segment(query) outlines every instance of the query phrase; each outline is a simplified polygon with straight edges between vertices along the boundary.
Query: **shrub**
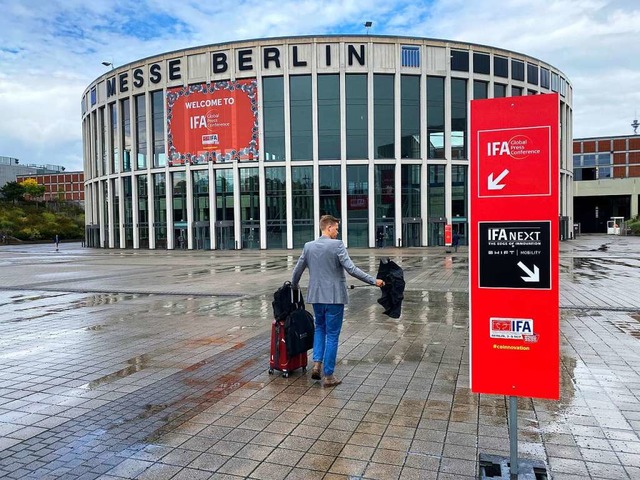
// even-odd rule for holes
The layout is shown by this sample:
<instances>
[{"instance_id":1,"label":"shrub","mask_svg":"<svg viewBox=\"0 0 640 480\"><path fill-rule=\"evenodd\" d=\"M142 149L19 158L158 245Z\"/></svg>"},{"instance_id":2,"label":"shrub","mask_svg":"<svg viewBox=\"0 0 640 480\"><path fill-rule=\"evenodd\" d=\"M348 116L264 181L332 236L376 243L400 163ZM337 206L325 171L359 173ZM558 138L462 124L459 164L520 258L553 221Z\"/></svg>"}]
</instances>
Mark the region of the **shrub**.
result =
<instances>
[{"instance_id":1,"label":"shrub","mask_svg":"<svg viewBox=\"0 0 640 480\"><path fill-rule=\"evenodd\" d=\"M75 205L58 206L60 211L51 211L51 209L43 208L28 202L21 202L15 205L11 202L0 202L2 204L0 210L0 231L4 234L15 237L21 240L49 240L58 235L60 239L81 239L84 235L84 214L81 208Z\"/></svg>"},{"instance_id":2,"label":"shrub","mask_svg":"<svg viewBox=\"0 0 640 480\"><path fill-rule=\"evenodd\" d=\"M627 222L627 227L631 230L631 234L636 235L640 235L640 219L639 217L635 217Z\"/></svg>"}]
</instances>

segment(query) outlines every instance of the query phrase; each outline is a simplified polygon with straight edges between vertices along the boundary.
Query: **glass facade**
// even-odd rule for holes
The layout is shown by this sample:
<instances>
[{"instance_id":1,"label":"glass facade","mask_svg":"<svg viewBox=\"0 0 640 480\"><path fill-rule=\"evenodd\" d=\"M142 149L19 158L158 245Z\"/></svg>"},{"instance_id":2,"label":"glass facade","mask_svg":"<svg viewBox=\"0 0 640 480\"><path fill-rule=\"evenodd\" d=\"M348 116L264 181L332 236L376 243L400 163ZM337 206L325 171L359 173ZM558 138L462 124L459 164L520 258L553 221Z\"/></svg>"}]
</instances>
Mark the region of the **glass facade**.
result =
<instances>
[{"instance_id":1,"label":"glass facade","mask_svg":"<svg viewBox=\"0 0 640 480\"><path fill-rule=\"evenodd\" d=\"M401 170L401 174L402 196L401 200L402 206L402 217L421 217L421 165L413 165L402 165Z\"/></svg>"},{"instance_id":2,"label":"glass facade","mask_svg":"<svg viewBox=\"0 0 640 480\"><path fill-rule=\"evenodd\" d=\"M152 130L153 140L152 138L153 152L153 167L162 167L166 165L165 137L164 118L164 95L162 91L155 91L151 93L152 102L151 106Z\"/></svg>"},{"instance_id":3,"label":"glass facade","mask_svg":"<svg viewBox=\"0 0 640 480\"><path fill-rule=\"evenodd\" d=\"M507 78L509 77L509 62L508 58L503 57L495 55L494 58L494 76L498 77Z\"/></svg>"},{"instance_id":4,"label":"glass facade","mask_svg":"<svg viewBox=\"0 0 640 480\"><path fill-rule=\"evenodd\" d=\"M193 249L211 249L210 219L209 180L209 172L205 170L192 171L192 190L193 198L192 202L193 208Z\"/></svg>"},{"instance_id":5,"label":"glass facade","mask_svg":"<svg viewBox=\"0 0 640 480\"><path fill-rule=\"evenodd\" d=\"M215 191L216 205L215 240L217 249L227 250L236 248L236 243L234 225L234 184L233 171L230 169L221 169L215 171L216 187Z\"/></svg>"},{"instance_id":6,"label":"glass facade","mask_svg":"<svg viewBox=\"0 0 640 480\"><path fill-rule=\"evenodd\" d=\"M368 102L367 74L349 74L345 76L346 80L346 145L347 159L364 159L368 158Z\"/></svg>"},{"instance_id":7,"label":"glass facade","mask_svg":"<svg viewBox=\"0 0 640 480\"><path fill-rule=\"evenodd\" d=\"M123 162L122 169L125 173L131 171L132 144L131 117L130 107L131 101L127 98L120 101L121 107L121 133L123 152Z\"/></svg>"},{"instance_id":8,"label":"glass facade","mask_svg":"<svg viewBox=\"0 0 640 480\"><path fill-rule=\"evenodd\" d=\"M421 124L420 105L420 76L401 75L401 158L411 158L416 159L421 157L420 124Z\"/></svg>"},{"instance_id":9,"label":"glass facade","mask_svg":"<svg viewBox=\"0 0 640 480\"><path fill-rule=\"evenodd\" d=\"M102 198L100 199L102 203L103 213L101 220L101 228L102 232L106 235L104 242L103 247L109 247L109 239L108 234L111 230L110 231L109 216L109 198L108 181L104 180L100 181L100 185L102 192Z\"/></svg>"},{"instance_id":10,"label":"glass facade","mask_svg":"<svg viewBox=\"0 0 640 480\"><path fill-rule=\"evenodd\" d=\"M490 75L491 56L487 54L476 52L474 52L473 57L473 72L479 74Z\"/></svg>"},{"instance_id":11,"label":"glass facade","mask_svg":"<svg viewBox=\"0 0 640 480\"><path fill-rule=\"evenodd\" d=\"M111 138L110 136L112 150L111 151L111 164L110 173L119 173L120 171L119 155L118 140L119 139L118 132L118 118L117 107L116 102L108 105L109 114L111 122Z\"/></svg>"},{"instance_id":12,"label":"glass facade","mask_svg":"<svg viewBox=\"0 0 640 480\"><path fill-rule=\"evenodd\" d=\"M123 186L124 216L123 220L124 228L125 248L133 248L133 203L132 180L131 176L123 177Z\"/></svg>"},{"instance_id":13,"label":"glass facade","mask_svg":"<svg viewBox=\"0 0 640 480\"><path fill-rule=\"evenodd\" d=\"M98 123L97 127L100 132L100 146L101 168L100 173L105 176L108 172L108 155L107 144L108 132L107 134L108 124L107 120L105 117L105 108L101 108L98 112ZM96 167L96 171L98 170Z\"/></svg>"},{"instance_id":14,"label":"glass facade","mask_svg":"<svg viewBox=\"0 0 640 480\"><path fill-rule=\"evenodd\" d=\"M395 147L394 96L394 75L375 74L374 80L374 158L395 158Z\"/></svg>"},{"instance_id":15,"label":"glass facade","mask_svg":"<svg viewBox=\"0 0 640 480\"><path fill-rule=\"evenodd\" d=\"M540 85L542 88L549 89L550 87L550 72L548 69L542 68L540 70Z\"/></svg>"},{"instance_id":16,"label":"glass facade","mask_svg":"<svg viewBox=\"0 0 640 480\"><path fill-rule=\"evenodd\" d=\"M590 154L577 154L573 155L573 163L574 181L596 180L610 178L613 176L612 165L612 155L609 153L594 153Z\"/></svg>"},{"instance_id":17,"label":"glass facade","mask_svg":"<svg viewBox=\"0 0 640 480\"><path fill-rule=\"evenodd\" d=\"M538 67L537 65L527 64L527 83L533 85L538 85Z\"/></svg>"},{"instance_id":18,"label":"glass facade","mask_svg":"<svg viewBox=\"0 0 640 480\"><path fill-rule=\"evenodd\" d=\"M428 172L427 206L429 218L428 246L440 246L444 245L444 227L446 222L445 203L445 165L428 165Z\"/></svg>"},{"instance_id":19,"label":"glass facade","mask_svg":"<svg viewBox=\"0 0 640 480\"><path fill-rule=\"evenodd\" d=\"M464 244L468 235L468 204L467 206L468 192L467 187L468 183L467 173L468 169L468 165L452 165L452 199L451 201L452 215L451 223L453 232L457 232L460 237L460 244Z\"/></svg>"},{"instance_id":20,"label":"glass facade","mask_svg":"<svg viewBox=\"0 0 640 480\"><path fill-rule=\"evenodd\" d=\"M289 96L290 94L291 156L293 160L311 160L313 143L312 140L312 96L311 92L312 83L310 74L309 75L293 76L289 77L290 89Z\"/></svg>"},{"instance_id":21,"label":"glass facade","mask_svg":"<svg viewBox=\"0 0 640 480\"><path fill-rule=\"evenodd\" d=\"M325 37L311 40L305 36L294 40L310 49L298 57L274 39L228 47L262 52L280 50L280 59L253 63L229 62L228 73L211 71L210 62L184 63L187 55L172 53L177 63L184 62L174 78L151 76L153 63L166 61L166 54L142 60L145 84L122 91L118 82L107 91L104 74L85 92L82 129L84 142L85 177L88 196L88 225L98 233L96 243L103 247L194 249L297 249L318 235L319 215L330 214L342 219L341 236L349 247L374 247L443 245L445 224L450 224L468 242L469 100L559 92L562 111L561 142L570 132L572 86L552 66L517 53L458 42L454 48L426 39L413 39L410 46L390 37L359 37L365 49L355 48L351 37ZM241 79L238 89L251 85L248 105L255 123L249 125L252 155L226 147L230 157L209 155L225 133L209 130L189 138L200 152L186 163L167 164L167 155L192 128L171 128L173 119L191 115L174 109L171 93L182 87L194 87L202 77L214 82ZM576 180L608 178L616 171L611 155L582 153L574 159ZM572 169L561 169L560 185L571 185ZM244 126L245 120L235 116L229 124ZM212 53L220 51L216 45L201 47ZM209 111L215 118L215 103Z\"/></svg>"},{"instance_id":22,"label":"glass facade","mask_svg":"<svg viewBox=\"0 0 640 480\"><path fill-rule=\"evenodd\" d=\"M341 217L341 167L337 165L335 166L319 166L319 191L320 215L331 215L337 218Z\"/></svg>"},{"instance_id":23,"label":"glass facade","mask_svg":"<svg viewBox=\"0 0 640 480\"><path fill-rule=\"evenodd\" d=\"M264 154L265 161L279 161L285 159L285 133L284 110L284 79L281 77L264 77L262 84L263 106Z\"/></svg>"},{"instance_id":24,"label":"glass facade","mask_svg":"<svg viewBox=\"0 0 640 480\"><path fill-rule=\"evenodd\" d=\"M393 246L395 242L395 165L375 165L374 176L375 221L376 225L375 231L377 247Z\"/></svg>"},{"instance_id":25,"label":"glass facade","mask_svg":"<svg viewBox=\"0 0 640 480\"><path fill-rule=\"evenodd\" d=\"M109 225L113 232L114 236L113 248L121 248L120 240L121 236L120 219L121 218L120 211L121 192L120 185L120 178L110 180L111 185L111 189L113 201L113 223Z\"/></svg>"},{"instance_id":26,"label":"glass facade","mask_svg":"<svg viewBox=\"0 0 640 480\"><path fill-rule=\"evenodd\" d=\"M292 182L292 212L293 244L294 248L302 247L306 242L314 239L314 215L313 190L314 186L313 177L313 168L310 166L306 167L292 167L292 172L291 176Z\"/></svg>"},{"instance_id":27,"label":"glass facade","mask_svg":"<svg viewBox=\"0 0 640 480\"><path fill-rule=\"evenodd\" d=\"M341 124L340 115L340 77L336 74L326 74L317 76L317 104L318 126L318 158L321 160L329 160L340 159L341 155L340 148L340 128Z\"/></svg>"},{"instance_id":28,"label":"glass facade","mask_svg":"<svg viewBox=\"0 0 640 480\"><path fill-rule=\"evenodd\" d=\"M147 168L147 135L146 130L147 126L146 119L146 106L145 95L139 95L135 97L135 116L136 124L135 122L136 136L136 156L137 160L136 165L136 169L143 169Z\"/></svg>"},{"instance_id":29,"label":"glass facade","mask_svg":"<svg viewBox=\"0 0 640 480\"><path fill-rule=\"evenodd\" d=\"M355 247L367 247L369 243L368 226L369 198L368 165L347 165L347 211L348 233L348 245Z\"/></svg>"},{"instance_id":30,"label":"glass facade","mask_svg":"<svg viewBox=\"0 0 640 480\"><path fill-rule=\"evenodd\" d=\"M164 173L160 173L156 174L153 174L154 198L154 235L156 248L161 249L165 249L168 247L167 220L166 189L166 179Z\"/></svg>"},{"instance_id":31,"label":"glass facade","mask_svg":"<svg viewBox=\"0 0 640 480\"><path fill-rule=\"evenodd\" d=\"M432 159L444 159L445 110L444 89L444 78L440 77L427 77L427 129L428 151L427 158Z\"/></svg>"},{"instance_id":32,"label":"glass facade","mask_svg":"<svg viewBox=\"0 0 640 480\"><path fill-rule=\"evenodd\" d=\"M422 215L421 200L422 196L421 181L421 165L401 165L401 201L402 225L401 246L408 247L417 247L422 246Z\"/></svg>"},{"instance_id":33,"label":"glass facade","mask_svg":"<svg viewBox=\"0 0 640 480\"><path fill-rule=\"evenodd\" d=\"M186 181L186 172L171 172L172 184L173 214L173 224L175 244L175 248L182 249L187 248L187 203L186 196L187 192Z\"/></svg>"},{"instance_id":34,"label":"glass facade","mask_svg":"<svg viewBox=\"0 0 640 480\"><path fill-rule=\"evenodd\" d=\"M512 59L511 62L511 77L513 80L524 81L525 79L525 65L523 61Z\"/></svg>"},{"instance_id":35,"label":"glass facade","mask_svg":"<svg viewBox=\"0 0 640 480\"><path fill-rule=\"evenodd\" d=\"M260 247L260 210L259 201L260 197L259 182L259 168L242 168L240 171L240 196L241 216L242 244L243 248L256 249Z\"/></svg>"},{"instance_id":36,"label":"glass facade","mask_svg":"<svg viewBox=\"0 0 640 480\"><path fill-rule=\"evenodd\" d=\"M451 153L453 159L467 159L466 149L467 137L467 80L454 78L451 81Z\"/></svg>"},{"instance_id":37,"label":"glass facade","mask_svg":"<svg viewBox=\"0 0 640 480\"><path fill-rule=\"evenodd\" d=\"M469 72L469 52L466 50L452 50L450 55L451 63L451 70L456 71Z\"/></svg>"},{"instance_id":38,"label":"glass facade","mask_svg":"<svg viewBox=\"0 0 640 480\"><path fill-rule=\"evenodd\" d=\"M271 167L265 169L265 182L266 180L265 194L267 205L266 210L267 248L287 248L287 242L286 188L286 172L285 167Z\"/></svg>"},{"instance_id":39,"label":"glass facade","mask_svg":"<svg viewBox=\"0 0 640 480\"><path fill-rule=\"evenodd\" d=\"M136 177L137 187L138 230L139 240L139 248L149 248L149 216L148 193L147 175L139 175Z\"/></svg>"},{"instance_id":40,"label":"glass facade","mask_svg":"<svg viewBox=\"0 0 640 480\"><path fill-rule=\"evenodd\" d=\"M484 81L474 80L473 85L473 99L484 99L488 98L488 93L489 83Z\"/></svg>"}]
</instances>

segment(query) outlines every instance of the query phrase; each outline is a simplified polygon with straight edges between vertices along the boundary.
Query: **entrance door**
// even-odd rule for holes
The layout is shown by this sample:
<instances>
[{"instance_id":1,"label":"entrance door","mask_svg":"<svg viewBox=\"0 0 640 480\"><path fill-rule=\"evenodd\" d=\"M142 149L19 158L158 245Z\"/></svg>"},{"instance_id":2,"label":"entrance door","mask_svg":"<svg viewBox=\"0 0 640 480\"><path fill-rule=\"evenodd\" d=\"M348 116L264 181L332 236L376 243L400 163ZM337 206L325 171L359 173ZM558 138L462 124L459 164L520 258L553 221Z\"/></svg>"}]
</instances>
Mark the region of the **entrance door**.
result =
<instances>
[{"instance_id":1,"label":"entrance door","mask_svg":"<svg viewBox=\"0 0 640 480\"><path fill-rule=\"evenodd\" d=\"M230 219L226 221L218 221L215 223L216 237L216 248L220 250L228 250L235 249L234 224Z\"/></svg>"},{"instance_id":2,"label":"entrance door","mask_svg":"<svg viewBox=\"0 0 640 480\"><path fill-rule=\"evenodd\" d=\"M206 250L210 249L211 243L210 231L209 222L195 222L194 229L194 249L199 250Z\"/></svg>"},{"instance_id":3,"label":"entrance door","mask_svg":"<svg viewBox=\"0 0 640 480\"><path fill-rule=\"evenodd\" d=\"M444 246L444 228L446 224L446 220L443 216L429 219L428 234L428 246Z\"/></svg>"},{"instance_id":4,"label":"entrance door","mask_svg":"<svg viewBox=\"0 0 640 480\"><path fill-rule=\"evenodd\" d=\"M452 226L453 232L459 234L459 245L468 245L469 237L468 239L467 222L456 222L455 219Z\"/></svg>"},{"instance_id":5,"label":"entrance door","mask_svg":"<svg viewBox=\"0 0 640 480\"><path fill-rule=\"evenodd\" d=\"M175 249L187 249L187 235L186 228L174 228Z\"/></svg>"},{"instance_id":6,"label":"entrance door","mask_svg":"<svg viewBox=\"0 0 640 480\"><path fill-rule=\"evenodd\" d=\"M407 247L417 247L421 246L421 218L403 218L402 246Z\"/></svg>"},{"instance_id":7,"label":"entrance door","mask_svg":"<svg viewBox=\"0 0 640 480\"><path fill-rule=\"evenodd\" d=\"M242 228L242 249L259 249L260 245L259 224L258 222L252 223L243 223Z\"/></svg>"},{"instance_id":8,"label":"entrance door","mask_svg":"<svg viewBox=\"0 0 640 480\"><path fill-rule=\"evenodd\" d=\"M85 244L87 247L100 248L100 229L99 225L90 225L86 227L86 240Z\"/></svg>"},{"instance_id":9,"label":"entrance door","mask_svg":"<svg viewBox=\"0 0 640 480\"><path fill-rule=\"evenodd\" d=\"M395 246L395 239L394 226L392 222L377 222L375 231L376 247L378 248L391 247Z\"/></svg>"}]
</instances>

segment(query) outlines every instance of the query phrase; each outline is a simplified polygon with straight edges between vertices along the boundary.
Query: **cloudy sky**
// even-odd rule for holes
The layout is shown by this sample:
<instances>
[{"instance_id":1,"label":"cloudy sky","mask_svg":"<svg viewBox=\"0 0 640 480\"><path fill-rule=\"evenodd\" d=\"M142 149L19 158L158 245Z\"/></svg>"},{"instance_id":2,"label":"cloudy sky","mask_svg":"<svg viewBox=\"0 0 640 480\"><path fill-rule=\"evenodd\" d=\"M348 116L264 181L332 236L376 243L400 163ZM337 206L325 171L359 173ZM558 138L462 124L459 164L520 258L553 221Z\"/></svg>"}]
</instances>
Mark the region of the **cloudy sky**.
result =
<instances>
[{"instance_id":1,"label":"cloudy sky","mask_svg":"<svg viewBox=\"0 0 640 480\"><path fill-rule=\"evenodd\" d=\"M178 49L227 41L278 36L323 34L364 33L363 21L372 20L371 34L402 35L457 40L488 45L528 54L553 65L564 72L574 86L574 137L632 134L631 123L640 110L640 2L636 0L444 0L215 0L138 0L0 0L0 155L19 158L22 163L63 165L69 170L80 170L82 166L80 99L85 88L105 71L103 60L118 66L141 58Z\"/></svg>"}]
</instances>

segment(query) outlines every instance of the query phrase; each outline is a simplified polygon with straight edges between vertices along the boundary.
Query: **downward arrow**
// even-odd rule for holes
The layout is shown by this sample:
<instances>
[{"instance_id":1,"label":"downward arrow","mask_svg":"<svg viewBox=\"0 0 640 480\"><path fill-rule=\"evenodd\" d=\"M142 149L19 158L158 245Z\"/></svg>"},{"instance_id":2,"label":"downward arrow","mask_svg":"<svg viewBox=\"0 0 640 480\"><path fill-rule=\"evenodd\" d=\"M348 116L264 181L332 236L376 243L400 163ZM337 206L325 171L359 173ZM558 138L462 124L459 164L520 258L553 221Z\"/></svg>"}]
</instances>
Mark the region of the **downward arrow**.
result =
<instances>
[{"instance_id":1,"label":"downward arrow","mask_svg":"<svg viewBox=\"0 0 640 480\"><path fill-rule=\"evenodd\" d=\"M493 174L493 173L490 174L488 178L488 190L500 190L505 187L505 184L500 184L500 181L509 173L509 169L504 169L498 176L494 181Z\"/></svg>"},{"instance_id":2,"label":"downward arrow","mask_svg":"<svg viewBox=\"0 0 640 480\"><path fill-rule=\"evenodd\" d=\"M534 264L532 272L523 262L518 262L518 266L528 275L520 277L526 282L539 282L539 268Z\"/></svg>"}]
</instances>

